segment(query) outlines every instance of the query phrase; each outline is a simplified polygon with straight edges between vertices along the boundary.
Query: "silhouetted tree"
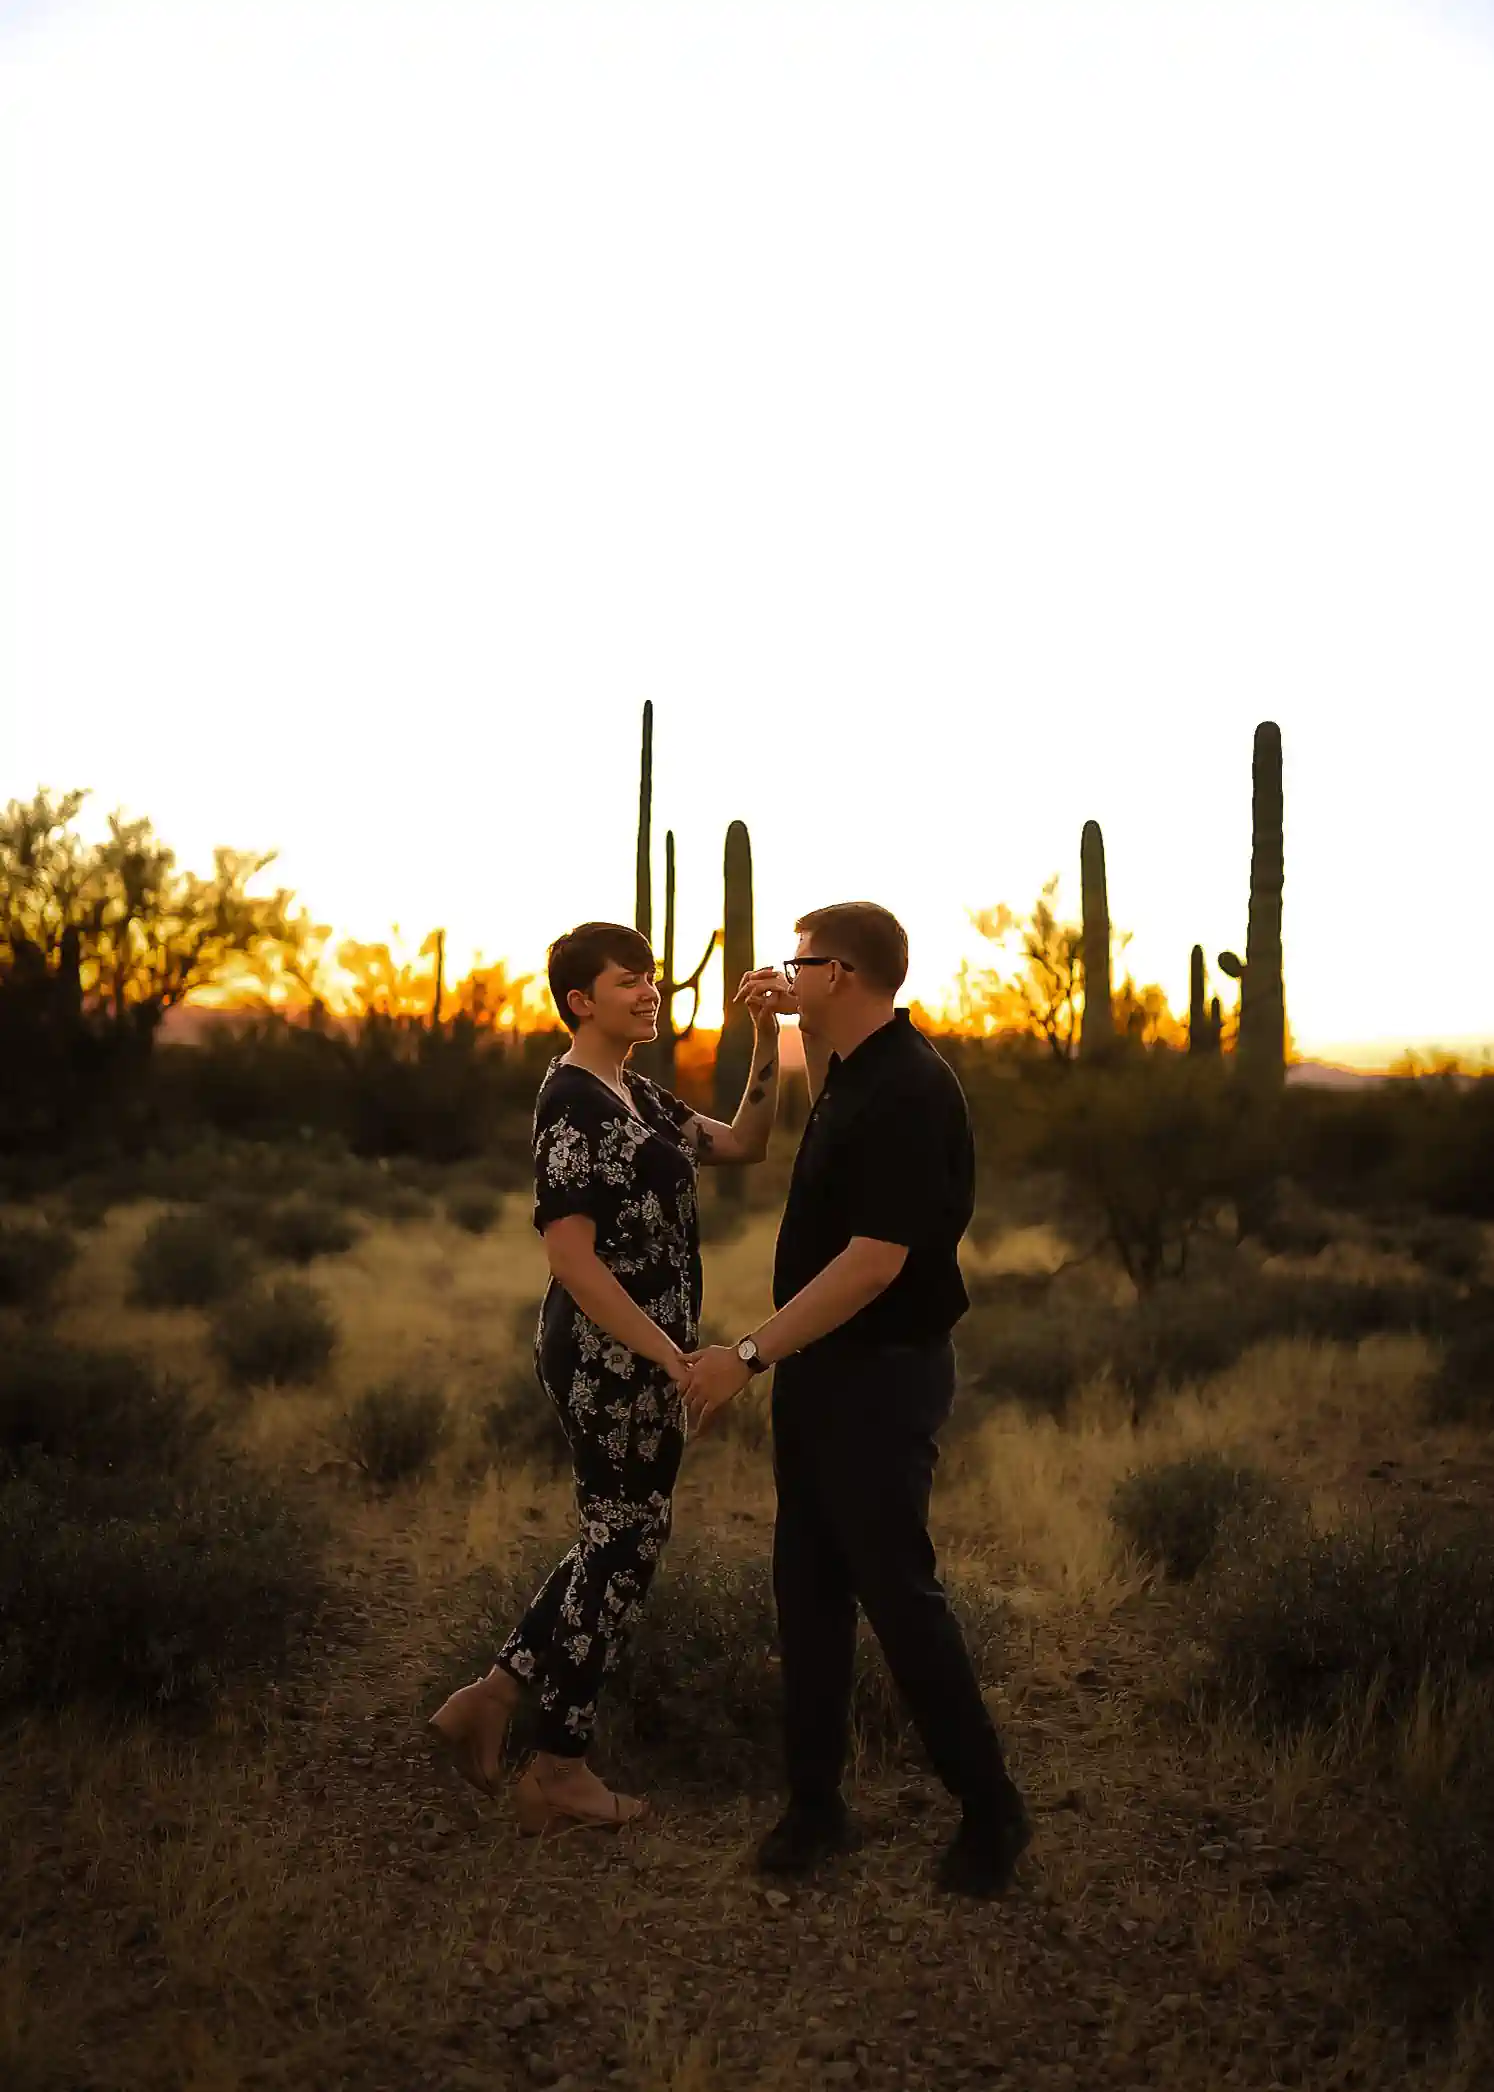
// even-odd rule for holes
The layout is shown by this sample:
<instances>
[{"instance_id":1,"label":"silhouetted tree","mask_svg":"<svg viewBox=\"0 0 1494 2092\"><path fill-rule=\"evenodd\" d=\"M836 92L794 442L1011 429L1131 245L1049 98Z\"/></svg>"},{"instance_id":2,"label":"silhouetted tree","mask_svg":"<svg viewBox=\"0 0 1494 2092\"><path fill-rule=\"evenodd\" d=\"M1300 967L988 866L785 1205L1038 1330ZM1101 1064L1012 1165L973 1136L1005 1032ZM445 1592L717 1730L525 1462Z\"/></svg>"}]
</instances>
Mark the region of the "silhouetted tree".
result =
<instances>
[{"instance_id":1,"label":"silhouetted tree","mask_svg":"<svg viewBox=\"0 0 1494 2092\"><path fill-rule=\"evenodd\" d=\"M1018 964L1010 974L994 968L967 977L974 1005L988 1030L1024 1033L1043 1043L1055 1060L1070 1061L1077 1050L1083 975L1083 936L1080 924L1060 922L1056 909L1057 873L1043 887L1028 918L1023 919L1006 903L974 913L971 919L980 934L1003 949L1015 942Z\"/></svg>"},{"instance_id":2,"label":"silhouetted tree","mask_svg":"<svg viewBox=\"0 0 1494 2092\"><path fill-rule=\"evenodd\" d=\"M1077 1197L1095 1210L1116 1253L1140 1295L1149 1294L1162 1280L1183 1275L1191 1239L1224 1206L1241 1207L1279 1167L1274 1128L1219 1065L1168 1051L1131 1055L1115 1065L1080 1071L1055 1100L1049 1154L1067 1174Z\"/></svg>"},{"instance_id":3,"label":"silhouetted tree","mask_svg":"<svg viewBox=\"0 0 1494 2092\"><path fill-rule=\"evenodd\" d=\"M116 1077L143 1063L167 1013L197 989L235 979L251 987L293 968L310 928L285 890L260 898L247 889L272 858L219 848L209 878L182 871L147 821L112 816L102 842L86 844L74 825L87 794L38 791L29 802L12 801L0 818L0 1073L5 1093L0 1138L46 1137Z\"/></svg>"}]
</instances>

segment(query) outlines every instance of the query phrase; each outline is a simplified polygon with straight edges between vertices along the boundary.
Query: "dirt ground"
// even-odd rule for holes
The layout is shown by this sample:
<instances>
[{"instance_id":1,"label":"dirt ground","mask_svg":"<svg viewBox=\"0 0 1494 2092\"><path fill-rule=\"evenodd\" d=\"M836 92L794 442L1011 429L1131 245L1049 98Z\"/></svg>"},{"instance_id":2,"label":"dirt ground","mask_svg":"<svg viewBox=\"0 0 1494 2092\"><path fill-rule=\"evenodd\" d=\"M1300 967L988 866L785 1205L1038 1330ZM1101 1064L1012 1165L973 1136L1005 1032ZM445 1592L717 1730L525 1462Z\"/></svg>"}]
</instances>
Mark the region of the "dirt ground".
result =
<instances>
[{"instance_id":1,"label":"dirt ground","mask_svg":"<svg viewBox=\"0 0 1494 2092\"><path fill-rule=\"evenodd\" d=\"M522 1476L376 1499L289 1427L284 1400L240 1419L246 1444L277 1447L282 1480L331 1517L333 1599L292 1673L273 1693L245 1693L195 1735L145 1725L109 1731L83 1715L27 1723L0 1736L4 1877L0 1900L0 2075L11 2092L216 2092L309 2087L384 2092L548 2086L571 2092L736 2092L782 2086L1069 2088L1349 2087L1471 2092L1494 2083L1488 2021L1428 2012L1411 1913L1398 1931L1404 1832L1354 1772L1312 1745L1273 1748L1198 1710L1188 1597L1101 1546L1096 1505L1137 1444L1115 1421L992 1428L941 1481L937 1534L950 1558L980 1559L1008 1596L1015 1622L1008 1665L988 1693L1038 1830L1011 1895L995 1905L950 1900L930 1885L952 1806L916 1759L855 1786L867 1845L806 1886L763 1883L749 1866L773 1800L654 1787L651 1819L619 1836L582 1832L534 1842L429 1758L421 1729L471 1617L471 1575L522 1531L563 1532L565 1493ZM1323 1503L1494 1505L1494 1451L1473 1436L1416 1422L1416 1347L1368 1344L1342 1354L1281 1349L1174 1408L1157 1445L1246 1438ZM675 1535L765 1551L772 1513L764 1455L738 1445L698 1458L681 1485ZM460 1334L463 1279L442 1266L441 1313Z\"/></svg>"}]
</instances>

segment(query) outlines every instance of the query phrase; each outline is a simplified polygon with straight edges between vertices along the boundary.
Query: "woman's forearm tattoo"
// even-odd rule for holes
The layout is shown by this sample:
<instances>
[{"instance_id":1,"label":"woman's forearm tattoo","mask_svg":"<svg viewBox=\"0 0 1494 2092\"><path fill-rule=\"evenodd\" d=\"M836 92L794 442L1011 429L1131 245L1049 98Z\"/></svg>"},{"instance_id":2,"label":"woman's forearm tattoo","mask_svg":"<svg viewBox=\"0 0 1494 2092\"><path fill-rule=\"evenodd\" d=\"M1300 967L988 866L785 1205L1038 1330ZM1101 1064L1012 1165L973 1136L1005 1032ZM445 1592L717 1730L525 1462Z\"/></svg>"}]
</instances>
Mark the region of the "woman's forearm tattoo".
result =
<instances>
[{"instance_id":1,"label":"woman's forearm tattoo","mask_svg":"<svg viewBox=\"0 0 1494 2092\"><path fill-rule=\"evenodd\" d=\"M776 1071L776 1057L770 1057L758 1072L755 1080L747 1093L748 1104L756 1105L762 1102L766 1094L764 1086Z\"/></svg>"}]
</instances>

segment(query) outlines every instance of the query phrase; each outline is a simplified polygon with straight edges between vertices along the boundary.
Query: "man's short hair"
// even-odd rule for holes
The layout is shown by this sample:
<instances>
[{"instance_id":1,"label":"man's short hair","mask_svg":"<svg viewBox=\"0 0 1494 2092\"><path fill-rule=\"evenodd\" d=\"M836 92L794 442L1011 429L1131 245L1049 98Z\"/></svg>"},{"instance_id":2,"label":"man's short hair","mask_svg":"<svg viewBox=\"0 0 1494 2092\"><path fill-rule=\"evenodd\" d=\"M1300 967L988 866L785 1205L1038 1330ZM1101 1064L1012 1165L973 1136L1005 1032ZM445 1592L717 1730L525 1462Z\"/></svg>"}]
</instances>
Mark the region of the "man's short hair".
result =
<instances>
[{"instance_id":1,"label":"man's short hair","mask_svg":"<svg viewBox=\"0 0 1494 2092\"><path fill-rule=\"evenodd\" d=\"M570 1008L568 997L573 989L589 994L609 961L630 970L645 973L655 972L656 964L649 942L636 928L609 922L587 922L562 935L551 944L547 953L549 989L563 1023L574 1032L581 1021Z\"/></svg>"},{"instance_id":2,"label":"man's short hair","mask_svg":"<svg viewBox=\"0 0 1494 2092\"><path fill-rule=\"evenodd\" d=\"M908 939L902 924L886 909L869 901L835 904L809 912L795 923L796 933L810 936L816 954L843 958L851 963L868 986L885 993L895 994L905 982L908 968Z\"/></svg>"}]
</instances>

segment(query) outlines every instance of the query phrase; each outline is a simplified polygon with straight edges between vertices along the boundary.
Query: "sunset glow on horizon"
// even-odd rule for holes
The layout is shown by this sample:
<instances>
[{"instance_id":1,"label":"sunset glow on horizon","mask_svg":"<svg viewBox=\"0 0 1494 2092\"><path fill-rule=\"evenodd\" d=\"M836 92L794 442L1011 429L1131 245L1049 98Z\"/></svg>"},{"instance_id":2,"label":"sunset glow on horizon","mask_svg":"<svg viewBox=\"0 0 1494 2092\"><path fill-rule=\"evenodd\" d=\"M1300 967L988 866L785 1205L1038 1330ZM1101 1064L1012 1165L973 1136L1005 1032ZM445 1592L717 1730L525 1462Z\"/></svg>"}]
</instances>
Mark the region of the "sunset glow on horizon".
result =
<instances>
[{"instance_id":1,"label":"sunset glow on horizon","mask_svg":"<svg viewBox=\"0 0 1494 2092\"><path fill-rule=\"evenodd\" d=\"M1494 16L1456 5L838 0L472 4L468 1L33 0L0 16L0 379L8 501L0 512L0 800L86 785L93 830L116 805L146 815L193 868L219 843L280 853L262 884L288 884L337 943L446 935L449 979L483 961L542 976L547 941L585 917L631 920L641 704L655 702L654 941L662 947L665 829L678 841L680 962L692 967L720 913L724 832L735 817L752 831L758 959L791 952L795 916L835 899L881 899L910 930L909 999L945 1011L960 964L995 960L970 918L1002 900L1024 910L1055 871L1065 914L1078 914L1080 827L1103 826L1119 979L1158 983L1186 1011L1189 949L1245 948L1253 727L1278 720L1285 753L1287 1012L1298 1053L1368 1067L1435 1045L1475 1058L1494 1041L1494 966L1480 948L1494 736L1494 272ZM701 1021L720 1021L718 958Z\"/></svg>"}]
</instances>

